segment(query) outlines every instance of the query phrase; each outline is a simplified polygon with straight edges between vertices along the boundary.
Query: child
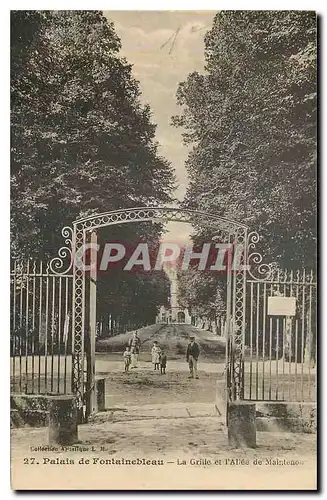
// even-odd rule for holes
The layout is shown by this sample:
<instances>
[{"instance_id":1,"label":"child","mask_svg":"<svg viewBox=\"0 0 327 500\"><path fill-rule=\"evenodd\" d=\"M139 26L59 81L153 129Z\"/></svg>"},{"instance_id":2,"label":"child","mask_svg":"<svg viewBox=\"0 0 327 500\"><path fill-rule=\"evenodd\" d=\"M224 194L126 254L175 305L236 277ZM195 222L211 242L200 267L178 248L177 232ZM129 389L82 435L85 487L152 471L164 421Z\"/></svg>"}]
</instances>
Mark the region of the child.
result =
<instances>
[{"instance_id":1,"label":"child","mask_svg":"<svg viewBox=\"0 0 327 500\"><path fill-rule=\"evenodd\" d=\"M124 353L123 354L124 360L125 372L128 372L131 362L131 355L130 348L131 347L127 346Z\"/></svg>"},{"instance_id":2,"label":"child","mask_svg":"<svg viewBox=\"0 0 327 500\"><path fill-rule=\"evenodd\" d=\"M154 366L154 370L159 370L160 358L160 348L157 341L154 341L154 342L151 353L152 355L152 362Z\"/></svg>"},{"instance_id":3,"label":"child","mask_svg":"<svg viewBox=\"0 0 327 500\"><path fill-rule=\"evenodd\" d=\"M160 360L160 366L161 374L165 374L166 372L167 357L164 351L161 351Z\"/></svg>"}]
</instances>

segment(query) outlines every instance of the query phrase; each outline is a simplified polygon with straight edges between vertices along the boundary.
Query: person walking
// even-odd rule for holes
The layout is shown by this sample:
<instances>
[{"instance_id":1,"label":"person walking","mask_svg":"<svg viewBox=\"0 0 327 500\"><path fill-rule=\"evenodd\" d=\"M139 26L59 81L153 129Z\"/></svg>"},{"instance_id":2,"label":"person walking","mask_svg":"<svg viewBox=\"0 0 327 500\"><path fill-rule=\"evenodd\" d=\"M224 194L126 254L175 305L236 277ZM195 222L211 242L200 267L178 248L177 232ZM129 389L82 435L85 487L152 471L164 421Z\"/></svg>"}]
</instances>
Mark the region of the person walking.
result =
<instances>
[{"instance_id":1,"label":"person walking","mask_svg":"<svg viewBox=\"0 0 327 500\"><path fill-rule=\"evenodd\" d=\"M133 332L132 336L129 341L129 345L131 352L131 368L137 368L138 359L139 355L141 342L138 336L138 331L136 330L137 331Z\"/></svg>"},{"instance_id":2,"label":"person walking","mask_svg":"<svg viewBox=\"0 0 327 500\"><path fill-rule=\"evenodd\" d=\"M187 361L189 365L189 369L190 373L189 378L194 378L198 379L199 378L197 372L197 363L199 356L200 351L198 345L195 341L195 337L191 335L190 340L190 342L187 347L186 357L186 361Z\"/></svg>"}]
</instances>

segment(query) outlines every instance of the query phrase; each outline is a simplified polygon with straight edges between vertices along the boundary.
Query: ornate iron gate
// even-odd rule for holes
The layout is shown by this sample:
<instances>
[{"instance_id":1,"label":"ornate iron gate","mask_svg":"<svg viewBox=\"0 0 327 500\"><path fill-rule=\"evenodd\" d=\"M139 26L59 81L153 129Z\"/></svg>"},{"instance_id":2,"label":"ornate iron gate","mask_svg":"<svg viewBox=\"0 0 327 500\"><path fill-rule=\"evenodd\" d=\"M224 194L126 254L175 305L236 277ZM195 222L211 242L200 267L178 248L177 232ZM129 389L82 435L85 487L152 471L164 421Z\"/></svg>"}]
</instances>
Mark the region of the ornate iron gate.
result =
<instances>
[{"instance_id":1,"label":"ornate iron gate","mask_svg":"<svg viewBox=\"0 0 327 500\"><path fill-rule=\"evenodd\" d=\"M258 233L248 233L245 225L210 214L188 210L162 207L142 207L109 212L84 218L74 222L72 228L66 226L62 232L66 245L59 250L58 256L45 267L28 264L24 267L16 263L11 275L12 291L12 337L11 341L13 390L18 388L27 392L73 392L77 397L80 409L86 401L88 412L93 408L89 398L94 397L95 358L94 354L96 275L86 276L82 263L84 252L98 228L127 223L147 221L177 221L210 228L210 232L219 243L226 243L237 248L239 265L234 269L230 260L227 265L226 364L227 402L239 399L278 399L283 398L310 399L314 392L313 381L315 371L312 358L315 342L315 285L312 275L295 273L273 275L271 266L261 263L263 257L254 250L259 238ZM267 317L268 298L277 291L283 295L293 296L303 305L298 307L296 319ZM259 279L245 267L252 262L258 272Z\"/></svg>"},{"instance_id":2,"label":"ornate iron gate","mask_svg":"<svg viewBox=\"0 0 327 500\"><path fill-rule=\"evenodd\" d=\"M72 311L72 274L58 274L53 266L29 261L23 262L14 261L10 276L11 306L10 322L11 330L11 391L30 394L68 393L73 391L71 381L73 344L71 323Z\"/></svg>"},{"instance_id":3,"label":"ornate iron gate","mask_svg":"<svg viewBox=\"0 0 327 500\"><path fill-rule=\"evenodd\" d=\"M229 320L226 327L228 342L231 347L230 354L229 371L230 383L229 392L231 398L238 398L242 396L242 355L244 343L245 327L245 310L246 268L241 266L247 262L247 228L242 224L211 214L196 211L163 207L142 207L130 209L124 209L86 217L75 222L72 229L66 227L66 231L71 231L71 249L66 247L59 252L70 252L73 278L73 295L72 318L73 340L73 360L72 375L73 391L82 405L85 389L84 369L85 363L85 330L95 331L95 325L87 325L86 311L88 302L86 295L86 277L81 264L83 250L89 242L91 233L102 227L127 223L147 221L155 221L166 222L173 221L190 223L211 228L215 237L221 243L228 243L238 249L240 266L232 272L230 264L227 280L228 297L227 306ZM87 373L94 373L94 366L89 366Z\"/></svg>"},{"instance_id":4,"label":"ornate iron gate","mask_svg":"<svg viewBox=\"0 0 327 500\"><path fill-rule=\"evenodd\" d=\"M134 222L151 221L167 222L172 221L185 222L209 228L215 239L238 249L239 266L233 270L230 261L227 267L227 315L226 328L228 367L227 374L229 399L241 398L243 394L243 357L244 353L246 270L241 267L247 262L247 228L242 224L211 214L189 210L163 207L143 207L120 210L87 217L74 222L72 227L63 227L62 234L65 239L65 246L60 249L57 257L49 262L44 273L42 266L37 270L35 263L32 271L28 266L24 270L16 264L12 274L12 367L13 390L17 389L21 392L72 392L76 395L80 411L85 403L89 412L92 407L91 401L94 396L95 359L94 352L95 328L95 302L96 276L87 277L82 265L83 254L94 230L107 226ZM44 332L46 340L42 347L35 340L35 330ZM25 333L17 337L17 324ZM21 371L23 356L25 361L25 372ZM17 287L19 282L23 283L20 292ZM23 304L25 304L26 317L23 315ZM20 376L16 379L18 365ZM37 318L36 309L40 312Z\"/></svg>"},{"instance_id":5,"label":"ornate iron gate","mask_svg":"<svg viewBox=\"0 0 327 500\"><path fill-rule=\"evenodd\" d=\"M312 271L282 271L271 267L265 277L255 279L253 275L249 275L247 280L246 327L244 367L244 398L251 400L290 401L299 402L316 400L316 284ZM293 310L282 310L283 304L288 304L290 298ZM276 303L279 310L272 304Z\"/></svg>"},{"instance_id":6,"label":"ornate iron gate","mask_svg":"<svg viewBox=\"0 0 327 500\"><path fill-rule=\"evenodd\" d=\"M282 272L262 263L262 256L254 250L259 238L258 233L248 233L244 225L210 214L188 210L161 207L147 208L142 207L115 211L87 217L74 222L72 228L66 226L62 232L66 245L59 250L58 255L46 266L34 263L15 263L11 275L11 369L12 391L43 393L62 393L73 392L77 397L80 410L86 402L87 412L91 411L94 398L95 362L95 321L96 273L87 277L82 265L83 254L87 244L96 241L95 230L102 227L133 222L152 221L166 222L171 221L185 222L208 227L216 240L238 249L239 266L233 269L231 260L227 266L226 355L226 374L227 404L237 399L264 400L286 400L306 401L315 399L316 327L316 285L312 273ZM273 296L292 297L298 302L295 317L268 315L268 302ZM246 265L253 263L258 274L254 276L253 269L247 270Z\"/></svg>"}]
</instances>

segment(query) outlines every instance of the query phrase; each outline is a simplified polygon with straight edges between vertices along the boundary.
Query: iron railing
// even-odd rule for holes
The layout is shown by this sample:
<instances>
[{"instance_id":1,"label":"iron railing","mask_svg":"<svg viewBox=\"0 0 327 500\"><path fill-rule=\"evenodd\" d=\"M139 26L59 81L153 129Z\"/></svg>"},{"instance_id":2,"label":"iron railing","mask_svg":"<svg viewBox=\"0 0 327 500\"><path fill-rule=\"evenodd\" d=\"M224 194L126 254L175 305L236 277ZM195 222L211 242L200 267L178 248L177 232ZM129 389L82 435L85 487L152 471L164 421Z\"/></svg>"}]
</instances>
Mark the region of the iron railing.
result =
<instances>
[{"instance_id":1,"label":"iron railing","mask_svg":"<svg viewBox=\"0 0 327 500\"><path fill-rule=\"evenodd\" d=\"M244 343L244 365L243 369L244 385L244 398L252 400L273 400L280 401L284 400L298 402L316 400L316 357L317 342L316 319L316 284L313 273L304 271L276 271L269 280L247 280L246 328ZM295 314L291 316L281 315L268 315L268 297L293 297L297 300Z\"/></svg>"},{"instance_id":2,"label":"iron railing","mask_svg":"<svg viewBox=\"0 0 327 500\"><path fill-rule=\"evenodd\" d=\"M44 394L55 393L71 393L72 351L71 306L72 302L72 275L62 275L52 274L42 262L38 263L29 261L24 263L14 261L10 277L11 307L10 321L11 325L11 392Z\"/></svg>"}]
</instances>

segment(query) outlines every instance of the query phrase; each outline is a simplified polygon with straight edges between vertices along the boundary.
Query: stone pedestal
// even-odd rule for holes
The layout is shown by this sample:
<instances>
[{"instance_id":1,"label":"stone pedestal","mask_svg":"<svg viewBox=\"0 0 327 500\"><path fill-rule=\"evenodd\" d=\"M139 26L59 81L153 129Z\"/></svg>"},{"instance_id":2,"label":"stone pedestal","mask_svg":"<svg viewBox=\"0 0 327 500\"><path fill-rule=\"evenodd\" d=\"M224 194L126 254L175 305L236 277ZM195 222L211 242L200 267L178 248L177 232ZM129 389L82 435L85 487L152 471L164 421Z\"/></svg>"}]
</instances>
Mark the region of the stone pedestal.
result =
<instances>
[{"instance_id":1,"label":"stone pedestal","mask_svg":"<svg viewBox=\"0 0 327 500\"><path fill-rule=\"evenodd\" d=\"M54 396L50 398L49 411L49 444L71 445L77 442L78 438L78 428L77 424L78 420L78 415L75 396Z\"/></svg>"},{"instance_id":2,"label":"stone pedestal","mask_svg":"<svg viewBox=\"0 0 327 500\"><path fill-rule=\"evenodd\" d=\"M256 448L256 407L255 403L249 403L242 401L236 401L228 405L228 441L230 446L237 447L243 447Z\"/></svg>"},{"instance_id":3,"label":"stone pedestal","mask_svg":"<svg viewBox=\"0 0 327 500\"><path fill-rule=\"evenodd\" d=\"M96 381L96 399L97 411L104 411L105 409L105 379L99 379L97 380Z\"/></svg>"}]
</instances>

